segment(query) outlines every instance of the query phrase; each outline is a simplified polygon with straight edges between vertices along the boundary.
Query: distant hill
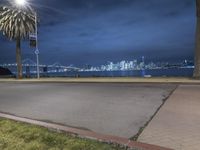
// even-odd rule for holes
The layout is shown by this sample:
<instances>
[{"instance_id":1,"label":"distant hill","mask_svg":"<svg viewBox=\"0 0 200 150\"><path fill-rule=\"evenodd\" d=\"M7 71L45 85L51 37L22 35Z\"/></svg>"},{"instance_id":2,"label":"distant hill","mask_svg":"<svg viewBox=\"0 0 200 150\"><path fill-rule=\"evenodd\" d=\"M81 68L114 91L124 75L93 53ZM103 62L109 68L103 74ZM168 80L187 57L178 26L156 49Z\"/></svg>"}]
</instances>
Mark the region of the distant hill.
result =
<instances>
[{"instance_id":1,"label":"distant hill","mask_svg":"<svg viewBox=\"0 0 200 150\"><path fill-rule=\"evenodd\" d=\"M12 73L9 69L0 67L0 76L12 75Z\"/></svg>"}]
</instances>

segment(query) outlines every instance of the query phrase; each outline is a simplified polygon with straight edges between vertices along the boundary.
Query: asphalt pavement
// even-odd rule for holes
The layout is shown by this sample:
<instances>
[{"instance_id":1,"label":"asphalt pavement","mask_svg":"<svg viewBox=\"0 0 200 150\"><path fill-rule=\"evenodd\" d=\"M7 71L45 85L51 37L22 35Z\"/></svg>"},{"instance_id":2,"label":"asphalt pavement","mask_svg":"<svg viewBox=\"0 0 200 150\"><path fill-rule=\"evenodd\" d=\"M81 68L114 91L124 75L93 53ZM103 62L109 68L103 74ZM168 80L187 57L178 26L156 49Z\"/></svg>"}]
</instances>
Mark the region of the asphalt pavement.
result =
<instances>
[{"instance_id":1,"label":"asphalt pavement","mask_svg":"<svg viewBox=\"0 0 200 150\"><path fill-rule=\"evenodd\" d=\"M145 84L123 83L27 83L5 83L0 83L0 112L4 112L22 117L58 123L78 128L90 130L101 133L106 134L129 138L135 135L138 131L150 118L156 111L163 102L176 87L176 84L150 84L152 83Z\"/></svg>"}]
</instances>

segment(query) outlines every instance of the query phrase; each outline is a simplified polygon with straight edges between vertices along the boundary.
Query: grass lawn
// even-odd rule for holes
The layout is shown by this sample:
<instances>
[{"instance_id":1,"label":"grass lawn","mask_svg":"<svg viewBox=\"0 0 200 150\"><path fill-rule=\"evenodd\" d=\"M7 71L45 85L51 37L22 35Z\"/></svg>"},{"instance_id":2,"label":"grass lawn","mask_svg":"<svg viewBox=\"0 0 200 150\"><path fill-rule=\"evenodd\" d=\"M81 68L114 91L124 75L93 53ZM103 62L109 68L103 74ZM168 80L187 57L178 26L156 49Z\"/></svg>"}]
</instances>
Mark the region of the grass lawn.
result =
<instances>
[{"instance_id":1,"label":"grass lawn","mask_svg":"<svg viewBox=\"0 0 200 150\"><path fill-rule=\"evenodd\" d=\"M49 130L45 128L18 122L0 118L0 150L126 150L124 149L116 146L103 143L97 142L93 140L88 140L75 137L62 133L58 133L53 131L49 131Z\"/></svg>"}]
</instances>

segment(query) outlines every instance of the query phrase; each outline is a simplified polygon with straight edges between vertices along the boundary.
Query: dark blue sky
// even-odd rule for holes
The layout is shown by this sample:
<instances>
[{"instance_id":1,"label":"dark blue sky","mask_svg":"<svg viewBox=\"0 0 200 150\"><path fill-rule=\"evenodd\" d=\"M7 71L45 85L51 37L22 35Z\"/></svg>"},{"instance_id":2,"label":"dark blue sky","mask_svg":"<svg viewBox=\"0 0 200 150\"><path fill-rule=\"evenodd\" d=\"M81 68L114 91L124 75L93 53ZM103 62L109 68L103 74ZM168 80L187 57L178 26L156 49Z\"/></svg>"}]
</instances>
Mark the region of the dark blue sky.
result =
<instances>
[{"instance_id":1,"label":"dark blue sky","mask_svg":"<svg viewBox=\"0 0 200 150\"><path fill-rule=\"evenodd\" d=\"M86 64L98 65L110 61L131 60L135 58L139 58L144 55L147 60L156 61L180 61L184 59L193 59L193 56L195 44L195 26L196 22L195 13L195 0L28 0L38 12L40 17L39 36L40 62L50 64L57 62L66 65L73 64L79 66ZM9 62L15 62L15 42L11 42L1 35L0 38L0 49L1 53L0 58L0 63ZM28 58L35 59L34 50L28 47L28 42L24 42L22 50L23 55L23 59Z\"/></svg>"}]
</instances>

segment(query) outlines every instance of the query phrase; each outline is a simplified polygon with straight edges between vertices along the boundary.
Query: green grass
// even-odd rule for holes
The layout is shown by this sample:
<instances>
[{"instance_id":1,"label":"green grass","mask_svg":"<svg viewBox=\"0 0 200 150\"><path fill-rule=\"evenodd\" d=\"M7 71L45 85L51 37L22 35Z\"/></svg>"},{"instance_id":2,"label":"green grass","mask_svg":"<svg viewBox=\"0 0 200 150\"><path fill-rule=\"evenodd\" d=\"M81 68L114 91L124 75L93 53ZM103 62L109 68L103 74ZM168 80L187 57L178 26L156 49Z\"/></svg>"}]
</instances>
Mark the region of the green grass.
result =
<instances>
[{"instance_id":1,"label":"green grass","mask_svg":"<svg viewBox=\"0 0 200 150\"><path fill-rule=\"evenodd\" d=\"M0 150L124 150L126 149L122 148L116 146L98 142L93 140L89 140L76 137L62 133L51 131L45 128L18 122L0 118Z\"/></svg>"}]
</instances>

